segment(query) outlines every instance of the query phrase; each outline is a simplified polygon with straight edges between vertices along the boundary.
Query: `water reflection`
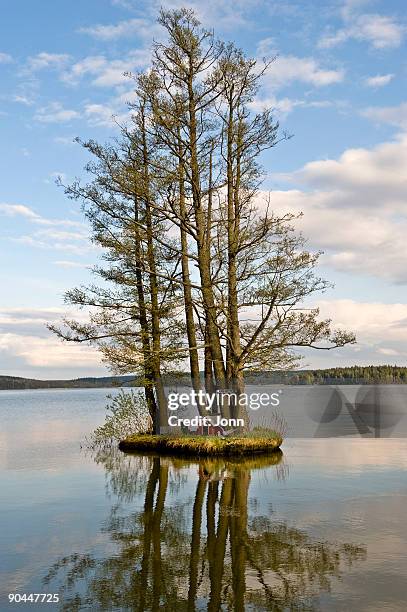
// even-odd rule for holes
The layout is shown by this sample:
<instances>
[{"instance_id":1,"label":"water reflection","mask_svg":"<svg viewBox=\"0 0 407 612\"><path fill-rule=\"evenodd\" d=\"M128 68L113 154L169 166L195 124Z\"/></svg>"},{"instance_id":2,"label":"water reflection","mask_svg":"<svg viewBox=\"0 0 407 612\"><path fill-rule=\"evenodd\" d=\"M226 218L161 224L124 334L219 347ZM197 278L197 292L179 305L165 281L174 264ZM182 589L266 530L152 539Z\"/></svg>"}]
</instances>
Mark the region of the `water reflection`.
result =
<instances>
[{"instance_id":1,"label":"water reflection","mask_svg":"<svg viewBox=\"0 0 407 612\"><path fill-rule=\"evenodd\" d=\"M282 453L246 460L209 460L195 461L153 456L127 456L112 450L99 452L94 459L105 467L109 493L114 495L114 503L101 531L109 537L110 547L102 558L89 554L73 554L59 559L50 569L44 580L45 585L57 583L65 610L95 609L104 610L209 610L274 610L313 610L318 608L318 595L330 589L332 580L339 577L349 566L366 558L365 547L351 544L315 540L303 530L268 515L257 514L249 500L249 486L253 470L264 469L281 479L288 476Z\"/></svg>"}]
</instances>

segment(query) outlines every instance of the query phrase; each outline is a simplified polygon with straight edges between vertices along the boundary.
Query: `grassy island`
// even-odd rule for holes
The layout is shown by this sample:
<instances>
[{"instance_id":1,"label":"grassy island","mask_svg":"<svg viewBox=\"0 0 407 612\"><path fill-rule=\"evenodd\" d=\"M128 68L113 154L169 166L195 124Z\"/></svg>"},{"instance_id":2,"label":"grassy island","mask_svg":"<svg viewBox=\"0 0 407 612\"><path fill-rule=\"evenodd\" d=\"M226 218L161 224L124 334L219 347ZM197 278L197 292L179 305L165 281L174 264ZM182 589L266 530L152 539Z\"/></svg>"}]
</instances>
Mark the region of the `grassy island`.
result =
<instances>
[{"instance_id":1,"label":"grassy island","mask_svg":"<svg viewBox=\"0 0 407 612\"><path fill-rule=\"evenodd\" d=\"M255 435L247 434L226 437L208 436L179 436L140 434L131 435L120 441L119 448L123 451L129 452L134 451L153 451L165 454L171 454L203 456L250 455L277 451L281 446L283 439L277 432L263 432L257 431Z\"/></svg>"}]
</instances>

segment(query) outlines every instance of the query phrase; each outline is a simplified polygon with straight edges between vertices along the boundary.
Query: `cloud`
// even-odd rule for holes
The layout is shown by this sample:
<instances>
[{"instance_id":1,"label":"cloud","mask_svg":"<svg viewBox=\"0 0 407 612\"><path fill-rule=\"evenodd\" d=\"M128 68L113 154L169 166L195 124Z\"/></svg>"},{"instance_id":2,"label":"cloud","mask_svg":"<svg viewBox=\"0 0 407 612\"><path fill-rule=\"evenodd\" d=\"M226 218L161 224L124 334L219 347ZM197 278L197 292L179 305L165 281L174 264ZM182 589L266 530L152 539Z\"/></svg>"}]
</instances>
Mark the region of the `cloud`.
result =
<instances>
[{"instance_id":1,"label":"cloud","mask_svg":"<svg viewBox=\"0 0 407 612\"><path fill-rule=\"evenodd\" d=\"M317 300L313 305L319 308L321 317L332 319L335 326L340 329L351 330L356 334L357 343L340 349L336 349L322 354L318 351L305 350L305 366L319 368L346 366L353 364L358 365L376 365L386 363L404 365L407 357L407 303L393 303L358 301L350 299Z\"/></svg>"},{"instance_id":2,"label":"cloud","mask_svg":"<svg viewBox=\"0 0 407 612\"><path fill-rule=\"evenodd\" d=\"M59 69L66 65L71 58L69 54L53 54L45 52L42 52L34 56L30 56L27 61L27 67L28 71L34 72L46 69Z\"/></svg>"},{"instance_id":3,"label":"cloud","mask_svg":"<svg viewBox=\"0 0 407 612\"><path fill-rule=\"evenodd\" d=\"M97 251L98 247L89 241L89 238L86 232L72 232L49 229L35 232L32 234L24 235L13 239L14 242L25 245L29 247L45 250L60 251L80 256L88 254Z\"/></svg>"},{"instance_id":4,"label":"cloud","mask_svg":"<svg viewBox=\"0 0 407 612\"><path fill-rule=\"evenodd\" d=\"M271 95L265 98L255 98L251 104L250 102L250 108L255 112L260 112L265 109L269 108L273 109L273 112L281 118L284 118L298 106L304 106L304 101L295 99L291 99L287 97L282 98L278 98L273 95Z\"/></svg>"},{"instance_id":5,"label":"cloud","mask_svg":"<svg viewBox=\"0 0 407 612\"><path fill-rule=\"evenodd\" d=\"M285 97L280 98L270 94L269 96L261 98L262 97L256 97L249 105L254 112L260 112L266 109L271 109L274 114L279 120L283 119L297 107L306 108L314 108L318 109L323 108L337 107L339 109L343 107L344 102L340 100L323 100L297 99Z\"/></svg>"},{"instance_id":6,"label":"cloud","mask_svg":"<svg viewBox=\"0 0 407 612\"><path fill-rule=\"evenodd\" d=\"M381 345L381 354L389 354L389 345L393 343L400 343L403 354L407 356L407 303L357 302L350 299L341 299L339 300L319 300L316 305L320 308L322 317L328 316L332 318L338 326L344 329L353 329L357 335L358 343L368 345Z\"/></svg>"},{"instance_id":7,"label":"cloud","mask_svg":"<svg viewBox=\"0 0 407 612\"><path fill-rule=\"evenodd\" d=\"M313 57L303 58L290 55L280 55L271 64L267 70L265 78L265 86L275 90L288 85L295 81L311 84L316 87L320 87L342 82L345 75L344 69L324 69Z\"/></svg>"},{"instance_id":8,"label":"cloud","mask_svg":"<svg viewBox=\"0 0 407 612\"><path fill-rule=\"evenodd\" d=\"M85 114L88 119L92 125L104 125L110 126L113 121L113 117L115 114L113 108L107 105L97 104L86 104L85 107Z\"/></svg>"},{"instance_id":9,"label":"cloud","mask_svg":"<svg viewBox=\"0 0 407 612\"><path fill-rule=\"evenodd\" d=\"M378 353L388 356L397 356L401 354L397 351L397 350L389 348L384 348L386 347L378 349Z\"/></svg>"},{"instance_id":10,"label":"cloud","mask_svg":"<svg viewBox=\"0 0 407 612\"><path fill-rule=\"evenodd\" d=\"M333 105L332 101L313 101L302 99L276 96L276 93L295 82L300 82L318 88L342 82L345 76L345 70L341 68L337 69L327 69L323 67L312 57L301 58L291 55L279 55L268 67L264 76L261 92L250 105L254 111L259 111L265 108L272 108L281 119L298 107L324 107ZM265 39L259 42L257 53L259 57L265 52L267 53L271 39Z\"/></svg>"},{"instance_id":11,"label":"cloud","mask_svg":"<svg viewBox=\"0 0 407 612\"><path fill-rule=\"evenodd\" d=\"M320 160L309 163L293 174L279 176L300 185L303 189L276 190L272 191L272 204L275 209L281 211L303 211L304 215L298 223L298 227L310 241L311 248L324 250L322 263L338 270L357 275L368 275L395 283L407 284L407 240L407 216L405 204L407 197L407 187L404 170L407 164L407 135L401 135L393 141L383 143L371 149L348 149L337 159Z\"/></svg>"},{"instance_id":12,"label":"cloud","mask_svg":"<svg viewBox=\"0 0 407 612\"><path fill-rule=\"evenodd\" d=\"M27 206L21 205L15 204L17 205L12 204L0 203L0 214L13 217L16 216L21 216L27 218L31 220L36 221L42 218L29 208Z\"/></svg>"},{"instance_id":13,"label":"cloud","mask_svg":"<svg viewBox=\"0 0 407 612\"><path fill-rule=\"evenodd\" d=\"M296 175L301 181L313 187L327 188L331 191L336 189L354 192L360 189L364 189L364 196L369 195L369 200L362 200L358 197L348 203L348 207L369 207L370 209L383 210L387 207L405 209L406 183L403 170L407 163L407 135L400 135L395 141L382 143L371 149L361 148L348 149L336 160L321 160L307 163ZM345 206L343 201L341 207Z\"/></svg>"},{"instance_id":14,"label":"cloud","mask_svg":"<svg viewBox=\"0 0 407 612\"><path fill-rule=\"evenodd\" d=\"M267 5L263 0L223 0L220 2L217 0L207 0L203 2L199 0L189 0L188 4L182 0L167 0L165 6L166 10L183 8L187 4L188 8L193 9L200 22L206 27L227 30L243 26L247 28L251 25L250 15L251 11L255 10L266 9ZM156 15L162 4L160 0L154 0L151 7Z\"/></svg>"},{"instance_id":15,"label":"cloud","mask_svg":"<svg viewBox=\"0 0 407 612\"><path fill-rule=\"evenodd\" d=\"M382 87L390 83L390 81L394 78L394 74L386 74L384 75L378 75L366 78L365 80L365 84L366 86L375 88Z\"/></svg>"},{"instance_id":16,"label":"cloud","mask_svg":"<svg viewBox=\"0 0 407 612\"><path fill-rule=\"evenodd\" d=\"M131 119L132 111L128 108L128 104L134 101L136 97L136 93L133 89L129 90L127 89L112 97L104 103L89 103L85 104L83 113L90 126L95 127L101 127L116 128L118 123L123 126Z\"/></svg>"},{"instance_id":17,"label":"cloud","mask_svg":"<svg viewBox=\"0 0 407 612\"><path fill-rule=\"evenodd\" d=\"M66 231L54 229L46 229L36 232L37 236L54 240L64 241L65 240L86 240L88 237L86 232L70 231Z\"/></svg>"},{"instance_id":18,"label":"cloud","mask_svg":"<svg viewBox=\"0 0 407 612\"><path fill-rule=\"evenodd\" d=\"M110 103L104 104L89 104L85 105L84 114L91 126L95 126L112 127L117 122L120 124L124 124L130 119L131 115L130 110L123 112L123 104L118 103L116 99L110 101Z\"/></svg>"},{"instance_id":19,"label":"cloud","mask_svg":"<svg viewBox=\"0 0 407 612\"><path fill-rule=\"evenodd\" d=\"M14 204L0 203L0 214L11 217L22 217L36 224L50 226L67 226L83 228L87 226L82 222L63 219L53 219L45 218L38 214L30 208L24 205Z\"/></svg>"},{"instance_id":20,"label":"cloud","mask_svg":"<svg viewBox=\"0 0 407 612\"><path fill-rule=\"evenodd\" d=\"M13 101L17 103L22 104L26 106L32 106L33 102L33 100L27 96L23 95L14 95L13 97Z\"/></svg>"},{"instance_id":21,"label":"cloud","mask_svg":"<svg viewBox=\"0 0 407 612\"><path fill-rule=\"evenodd\" d=\"M132 0L111 0L112 5L114 6L118 6L122 8L125 8L129 10L133 10L135 7L134 2L133 4Z\"/></svg>"},{"instance_id":22,"label":"cloud","mask_svg":"<svg viewBox=\"0 0 407 612\"><path fill-rule=\"evenodd\" d=\"M79 28L79 32L85 34L92 36L94 38L105 41L109 41L120 38L133 36L152 39L155 25L145 19L133 18L133 19L122 21L116 24L112 24L104 25L100 24L93 26Z\"/></svg>"},{"instance_id":23,"label":"cloud","mask_svg":"<svg viewBox=\"0 0 407 612\"><path fill-rule=\"evenodd\" d=\"M344 22L345 26L333 32L329 32L323 36L319 42L319 47L327 49L332 48L349 40L355 40L369 43L375 49L387 49L399 47L403 40L406 29L396 18L391 17L374 13L360 13L360 9L370 2L358 1L347 1L342 5L341 15Z\"/></svg>"},{"instance_id":24,"label":"cloud","mask_svg":"<svg viewBox=\"0 0 407 612\"><path fill-rule=\"evenodd\" d=\"M30 371L38 376L47 377L53 373L49 370L60 370L59 375L65 376L67 371L72 373L73 363L77 374L89 374L90 371L103 373L106 369L101 367L101 356L96 349L83 345L63 342L51 333L46 327L46 323L58 323L64 314L82 321L87 321L87 314L80 311L72 311L67 313L65 308L0 308L0 368L8 373L12 370L18 369L21 376Z\"/></svg>"},{"instance_id":25,"label":"cloud","mask_svg":"<svg viewBox=\"0 0 407 612\"><path fill-rule=\"evenodd\" d=\"M80 262L71 261L67 260L58 260L53 262L54 265L64 268L68 269L77 268L89 268L91 264L84 264Z\"/></svg>"},{"instance_id":26,"label":"cloud","mask_svg":"<svg viewBox=\"0 0 407 612\"><path fill-rule=\"evenodd\" d=\"M362 111L361 115L380 124L385 123L403 128L407 130L407 101L397 106L379 107L370 107Z\"/></svg>"},{"instance_id":27,"label":"cloud","mask_svg":"<svg viewBox=\"0 0 407 612\"><path fill-rule=\"evenodd\" d=\"M332 48L346 41L351 39L368 42L376 49L381 49L394 48L400 46L404 35L404 29L390 18L377 15L363 15L358 18L355 24L347 28L339 30L334 34L323 37L319 43L319 47L327 49Z\"/></svg>"},{"instance_id":28,"label":"cloud","mask_svg":"<svg viewBox=\"0 0 407 612\"><path fill-rule=\"evenodd\" d=\"M66 109L58 102L51 102L48 106L40 108L35 114L34 119L42 123L65 123L75 119L79 119L81 115L79 112L71 109Z\"/></svg>"},{"instance_id":29,"label":"cloud","mask_svg":"<svg viewBox=\"0 0 407 612\"><path fill-rule=\"evenodd\" d=\"M70 85L76 85L85 77L92 76L91 84L98 87L111 87L125 84L128 80L124 77L123 73L137 70L146 67L150 58L150 51L143 49L136 49L129 53L122 59L109 60L104 55L89 56L80 61L75 63L67 70L61 74L61 80Z\"/></svg>"},{"instance_id":30,"label":"cloud","mask_svg":"<svg viewBox=\"0 0 407 612\"><path fill-rule=\"evenodd\" d=\"M56 338L49 337L43 338L29 335L3 334L0 338L0 355L6 363L13 358L19 358L22 366L29 366L46 370L50 368L71 369L73 363L78 368L88 368L97 366L101 364L101 357L96 350L85 346L69 343L63 343Z\"/></svg>"},{"instance_id":31,"label":"cloud","mask_svg":"<svg viewBox=\"0 0 407 612\"><path fill-rule=\"evenodd\" d=\"M11 63L13 61L12 56L6 53L2 52L0 52L0 64L3 63L3 64L7 63Z\"/></svg>"},{"instance_id":32,"label":"cloud","mask_svg":"<svg viewBox=\"0 0 407 612\"><path fill-rule=\"evenodd\" d=\"M83 222L60 219L50 219L42 217L29 208L23 205L0 204L0 214L12 217L21 217L37 225L47 227L35 231L31 234L27 234L11 238L14 242L38 249L61 251L81 256L96 251L97 247L90 242L86 226ZM63 228L75 228L75 231L67 229L58 229Z\"/></svg>"},{"instance_id":33,"label":"cloud","mask_svg":"<svg viewBox=\"0 0 407 612\"><path fill-rule=\"evenodd\" d=\"M61 319L65 311L60 308L0 308L0 329L2 333L15 333L27 335L34 335L44 337L49 335L45 325L49 322L55 322Z\"/></svg>"},{"instance_id":34,"label":"cloud","mask_svg":"<svg viewBox=\"0 0 407 612\"><path fill-rule=\"evenodd\" d=\"M76 144L75 141L75 137L73 136L59 136L54 138L54 142L60 144L67 145L65 146L70 146Z\"/></svg>"}]
</instances>

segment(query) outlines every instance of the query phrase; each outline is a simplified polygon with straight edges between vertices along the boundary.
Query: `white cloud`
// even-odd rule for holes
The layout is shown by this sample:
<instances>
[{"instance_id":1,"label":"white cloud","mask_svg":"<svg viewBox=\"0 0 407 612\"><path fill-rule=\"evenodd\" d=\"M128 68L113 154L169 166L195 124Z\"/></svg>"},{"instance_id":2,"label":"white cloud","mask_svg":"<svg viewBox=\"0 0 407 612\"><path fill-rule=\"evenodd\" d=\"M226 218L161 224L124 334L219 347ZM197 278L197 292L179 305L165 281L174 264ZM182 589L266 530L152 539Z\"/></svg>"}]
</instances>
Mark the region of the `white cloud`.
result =
<instances>
[{"instance_id":1,"label":"white cloud","mask_svg":"<svg viewBox=\"0 0 407 612\"><path fill-rule=\"evenodd\" d=\"M378 348L378 353L388 356L399 356L400 354L400 352L394 349L384 347L379 349Z\"/></svg>"},{"instance_id":2,"label":"white cloud","mask_svg":"<svg viewBox=\"0 0 407 612\"><path fill-rule=\"evenodd\" d=\"M403 40L406 29L396 18L385 15L381 15L374 13L361 13L363 6L371 2L361 0L348 0L344 2L341 11L341 15L344 22L344 27L333 32L329 32L323 36L319 42L320 48L331 48L349 40L354 40L366 42L376 49L387 49L399 47Z\"/></svg>"},{"instance_id":3,"label":"white cloud","mask_svg":"<svg viewBox=\"0 0 407 612\"><path fill-rule=\"evenodd\" d=\"M407 129L407 101L397 106L379 107L370 107L361 112L361 115L378 123L386 123L406 129Z\"/></svg>"},{"instance_id":4,"label":"white cloud","mask_svg":"<svg viewBox=\"0 0 407 612\"><path fill-rule=\"evenodd\" d=\"M407 186L404 169L407 165L407 136L401 136L394 141L380 144L372 149L348 149L336 160L323 160L311 162L298 171L283 178L303 186L305 190L295 189L272 192L272 202L275 209L283 211L303 211L304 215L298 223L298 227L310 241L311 247L325 251L321 262L338 270L358 275L368 275L397 283L407 284L407 240L407 216L405 203L407 199Z\"/></svg>"},{"instance_id":5,"label":"white cloud","mask_svg":"<svg viewBox=\"0 0 407 612\"><path fill-rule=\"evenodd\" d=\"M12 56L6 53L2 52L0 52L0 63L10 63L14 60L12 60Z\"/></svg>"},{"instance_id":6,"label":"white cloud","mask_svg":"<svg viewBox=\"0 0 407 612\"><path fill-rule=\"evenodd\" d=\"M135 8L135 6L131 0L111 0L111 2L113 6L117 6L131 10Z\"/></svg>"},{"instance_id":7,"label":"white cloud","mask_svg":"<svg viewBox=\"0 0 407 612\"><path fill-rule=\"evenodd\" d=\"M133 19L122 21L116 24L112 24L104 25L100 24L93 26L79 28L79 32L82 33L87 34L97 39L108 41L124 37L134 36L152 38L155 27L153 23L144 19L134 18Z\"/></svg>"},{"instance_id":8,"label":"white cloud","mask_svg":"<svg viewBox=\"0 0 407 612\"><path fill-rule=\"evenodd\" d=\"M321 316L332 318L338 326L344 329L353 329L357 336L358 342L366 345L399 343L403 343L403 352L407 355L407 304L403 303L359 302L349 299L342 299L338 300L319 300L316 305L320 308Z\"/></svg>"},{"instance_id":9,"label":"white cloud","mask_svg":"<svg viewBox=\"0 0 407 612\"><path fill-rule=\"evenodd\" d=\"M89 103L84 106L84 115L91 126L117 127L117 122L121 125L126 124L130 119L132 112L127 106L127 103L131 100L135 93L133 92L126 92L112 98L104 104Z\"/></svg>"},{"instance_id":10,"label":"white cloud","mask_svg":"<svg viewBox=\"0 0 407 612\"><path fill-rule=\"evenodd\" d=\"M312 57L302 58L290 55L279 55L268 67L264 76L261 92L250 105L255 112L268 107L274 109L279 117L283 118L296 107L324 107L333 105L332 101L312 101L305 99L295 99L287 97L277 97L275 93L295 82L300 82L318 88L342 82L345 75L344 69L327 69L323 67ZM271 39L266 39L259 42L257 55L260 57L267 49Z\"/></svg>"},{"instance_id":11,"label":"white cloud","mask_svg":"<svg viewBox=\"0 0 407 612\"><path fill-rule=\"evenodd\" d=\"M0 308L0 328L3 333L21 333L39 336L44 336L48 334L45 326L49 322L54 322L60 319L64 313L64 310L60 308Z\"/></svg>"},{"instance_id":12,"label":"white cloud","mask_svg":"<svg viewBox=\"0 0 407 612\"><path fill-rule=\"evenodd\" d=\"M54 138L54 142L60 144L67 145L65 146L70 146L75 144L75 137L73 136L59 136Z\"/></svg>"},{"instance_id":13,"label":"white cloud","mask_svg":"<svg viewBox=\"0 0 407 612\"><path fill-rule=\"evenodd\" d=\"M53 262L56 266L68 269L77 268L89 268L91 264L85 264L78 262L67 260L58 260Z\"/></svg>"},{"instance_id":14,"label":"white cloud","mask_svg":"<svg viewBox=\"0 0 407 612\"><path fill-rule=\"evenodd\" d=\"M70 59L70 56L67 54L53 54L45 52L42 52L34 56L30 56L27 61L27 69L34 72L45 69L59 69L66 65Z\"/></svg>"},{"instance_id":15,"label":"white cloud","mask_svg":"<svg viewBox=\"0 0 407 612\"><path fill-rule=\"evenodd\" d=\"M265 3L261 0L223 0L220 2L217 0L207 0L203 2L200 0L191 0L187 3L183 0L166 0L165 7L167 10L184 8L187 4L188 8L193 9L200 22L206 27L215 28L219 31L221 29L227 30L239 27L250 27L250 21L249 14L252 9L265 10ZM154 0L151 7L156 15L162 4L161 0Z\"/></svg>"},{"instance_id":16,"label":"white cloud","mask_svg":"<svg viewBox=\"0 0 407 612\"><path fill-rule=\"evenodd\" d=\"M11 217L21 217L36 225L45 226L45 229L36 230L31 234L27 234L11 239L15 242L34 248L49 250L60 251L77 255L82 255L96 251L97 247L90 242L86 226L83 222L66 219L51 219L40 216L27 206L15 204L0 204L0 214ZM71 230L63 228L75 228Z\"/></svg>"},{"instance_id":17,"label":"white cloud","mask_svg":"<svg viewBox=\"0 0 407 612\"><path fill-rule=\"evenodd\" d=\"M63 343L56 338L51 337L43 338L28 335L6 334L2 334L0 338L0 353L5 353L9 359L17 357L21 360L23 365L39 368L71 368L73 363L78 368L93 367L101 364L101 360L100 354L93 348L71 343Z\"/></svg>"},{"instance_id":18,"label":"white cloud","mask_svg":"<svg viewBox=\"0 0 407 612\"><path fill-rule=\"evenodd\" d=\"M359 17L356 24L351 30L351 35L358 40L366 41L372 44L373 48L380 49L399 47L403 39L405 30L402 26L390 17L373 14L366 14Z\"/></svg>"},{"instance_id":19,"label":"white cloud","mask_svg":"<svg viewBox=\"0 0 407 612\"><path fill-rule=\"evenodd\" d=\"M370 87L376 88L385 86L390 83L390 81L394 78L394 74L387 74L383 75L378 75L366 78L365 80L365 84Z\"/></svg>"},{"instance_id":20,"label":"white cloud","mask_svg":"<svg viewBox=\"0 0 407 612\"><path fill-rule=\"evenodd\" d=\"M36 224L50 226L66 226L83 228L86 227L84 223L65 219L51 219L43 217L25 205L17 204L0 203L0 214L12 217L20 216Z\"/></svg>"},{"instance_id":21,"label":"white cloud","mask_svg":"<svg viewBox=\"0 0 407 612\"><path fill-rule=\"evenodd\" d=\"M90 124L94 126L100 125L105 126L111 126L114 120L115 113L114 108L107 105L97 104L86 104L85 107L85 114L88 119Z\"/></svg>"},{"instance_id":22,"label":"white cloud","mask_svg":"<svg viewBox=\"0 0 407 612\"><path fill-rule=\"evenodd\" d=\"M128 80L122 73L134 71L147 66L150 56L150 51L143 49L136 49L129 53L122 59L109 60L104 55L89 56L80 61L75 63L67 70L61 74L61 80L68 84L75 85L79 83L83 77L92 76L91 84L98 87L111 87L125 84Z\"/></svg>"},{"instance_id":23,"label":"white cloud","mask_svg":"<svg viewBox=\"0 0 407 612\"><path fill-rule=\"evenodd\" d=\"M16 216L21 216L31 220L36 221L42 217L36 214L33 210L24 205L0 203L0 214L13 217Z\"/></svg>"},{"instance_id":24,"label":"white cloud","mask_svg":"<svg viewBox=\"0 0 407 612\"><path fill-rule=\"evenodd\" d=\"M316 87L321 87L341 82L344 79L345 73L344 69L325 69L312 57L306 58L302 58L290 55L280 55L271 64L267 70L265 80L265 86L273 89L277 89L290 84L295 81L299 81L305 83L310 84Z\"/></svg>"},{"instance_id":25,"label":"white cloud","mask_svg":"<svg viewBox=\"0 0 407 612\"><path fill-rule=\"evenodd\" d=\"M307 353L307 361L312 361L312 367L330 367L344 365L359 364L363 365L388 363L404 365L407 357L407 303L361 302L350 299L319 300L314 305L319 307L321 317L332 319L337 328L354 331L358 343L322 355Z\"/></svg>"},{"instance_id":26,"label":"white cloud","mask_svg":"<svg viewBox=\"0 0 407 612\"><path fill-rule=\"evenodd\" d=\"M26 106L30 106L33 104L33 100L27 96L23 95L14 95L13 100L14 102L25 105Z\"/></svg>"},{"instance_id":27,"label":"white cloud","mask_svg":"<svg viewBox=\"0 0 407 612\"><path fill-rule=\"evenodd\" d=\"M34 115L34 119L42 123L65 123L75 119L79 119L81 114L77 111L70 109L66 109L58 102L52 102L48 106L40 108Z\"/></svg>"},{"instance_id":28,"label":"white cloud","mask_svg":"<svg viewBox=\"0 0 407 612\"><path fill-rule=\"evenodd\" d=\"M271 95L266 98L255 98L251 104L250 102L250 108L255 112L260 112L265 109L269 108L272 109L279 118L283 118L291 112L298 106L304 106L304 101L301 100L291 99L287 97L282 98L278 98L272 95Z\"/></svg>"},{"instance_id":29,"label":"white cloud","mask_svg":"<svg viewBox=\"0 0 407 612\"><path fill-rule=\"evenodd\" d=\"M86 240L88 237L87 233L83 231L71 231L52 229L44 229L36 232L36 236L43 238L45 238L62 241L67 240Z\"/></svg>"},{"instance_id":30,"label":"white cloud","mask_svg":"<svg viewBox=\"0 0 407 612\"><path fill-rule=\"evenodd\" d=\"M90 241L86 228L82 225L79 229L75 231L60 229L54 227L38 230L30 234L20 236L16 238L12 238L13 241L31 247L46 250L60 251L77 255L83 255L98 251L98 247Z\"/></svg>"},{"instance_id":31,"label":"white cloud","mask_svg":"<svg viewBox=\"0 0 407 612\"><path fill-rule=\"evenodd\" d=\"M22 372L23 376L29 367L37 369L37 375L44 369L43 377L49 376L49 369L72 371L73 366L79 375L81 368L93 371L101 365L101 357L97 350L88 346L62 342L46 328L46 323L56 323L62 319L63 314L84 322L88 319L85 312L74 310L69 312L61 308L1 308L0 313L0 363L8 364L1 368L9 371L17 366Z\"/></svg>"},{"instance_id":32,"label":"white cloud","mask_svg":"<svg viewBox=\"0 0 407 612\"><path fill-rule=\"evenodd\" d=\"M407 163L407 135L402 135L394 141L380 144L372 149L359 148L347 149L338 160L322 160L308 163L295 175L302 181L314 187L329 188L330 191L337 189L351 191L362 189L369 195L369 201L357 199L349 202L348 207L366 207L382 210L389 206L393 209L399 206L401 211L405 209L406 183L403 170Z\"/></svg>"}]
</instances>

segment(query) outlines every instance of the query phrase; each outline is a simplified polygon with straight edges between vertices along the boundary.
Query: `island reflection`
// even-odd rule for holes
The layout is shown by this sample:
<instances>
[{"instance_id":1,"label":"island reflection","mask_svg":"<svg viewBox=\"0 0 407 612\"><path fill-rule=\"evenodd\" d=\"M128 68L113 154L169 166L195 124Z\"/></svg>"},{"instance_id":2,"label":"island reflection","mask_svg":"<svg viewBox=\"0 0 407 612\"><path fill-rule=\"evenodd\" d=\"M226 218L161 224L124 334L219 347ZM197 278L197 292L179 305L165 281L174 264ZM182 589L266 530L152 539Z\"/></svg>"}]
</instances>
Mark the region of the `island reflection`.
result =
<instances>
[{"instance_id":1,"label":"island reflection","mask_svg":"<svg viewBox=\"0 0 407 612\"><path fill-rule=\"evenodd\" d=\"M330 590L332 578L338 578L351 565L366 558L366 548L352 544L313 540L305 531L282 521L257 513L249 499L251 471L261 469L279 479L287 477L288 471L281 452L249 459L186 460L166 457L125 455L114 449L95 453L95 462L103 464L106 472L108 492L113 496L113 505L101 531L110 541L104 555L72 554L59 559L50 569L43 584L58 584L63 610L80 610L86 608L105 610L189 610L246 610L301 611L318 609L318 595ZM189 494L192 480L194 488L192 497L185 496L185 488Z\"/></svg>"}]
</instances>

